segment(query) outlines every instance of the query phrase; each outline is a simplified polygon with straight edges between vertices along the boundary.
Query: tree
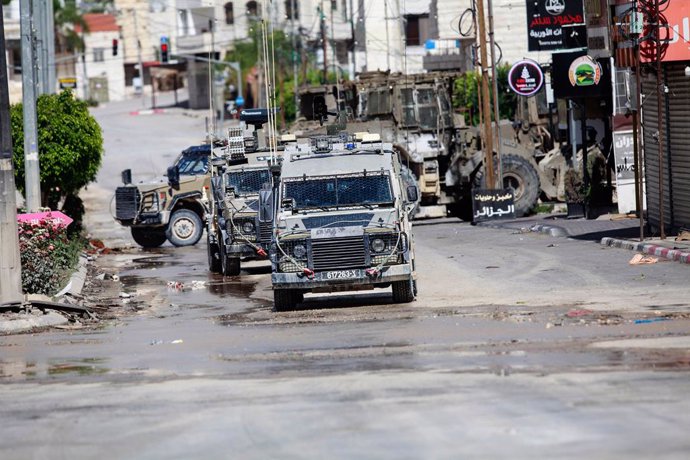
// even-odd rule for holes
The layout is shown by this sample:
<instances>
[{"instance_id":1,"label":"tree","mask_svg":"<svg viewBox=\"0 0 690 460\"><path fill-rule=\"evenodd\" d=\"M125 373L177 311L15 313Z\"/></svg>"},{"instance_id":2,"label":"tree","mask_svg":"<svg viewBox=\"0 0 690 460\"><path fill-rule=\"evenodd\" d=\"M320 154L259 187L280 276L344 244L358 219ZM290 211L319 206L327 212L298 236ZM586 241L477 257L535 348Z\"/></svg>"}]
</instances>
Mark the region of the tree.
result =
<instances>
[{"instance_id":1,"label":"tree","mask_svg":"<svg viewBox=\"0 0 690 460\"><path fill-rule=\"evenodd\" d=\"M76 5L76 0L65 0L64 5L58 0L53 0L54 8L54 24L56 35L56 42L59 52L83 51L84 47L84 43L82 37L76 29L80 29L82 34L88 32L88 25L82 15L82 11Z\"/></svg>"},{"instance_id":2,"label":"tree","mask_svg":"<svg viewBox=\"0 0 690 460\"><path fill-rule=\"evenodd\" d=\"M479 110L478 93L479 75L475 72L467 72L455 81L453 100L454 107L459 108L463 111L467 125L477 125L479 122ZM500 107L500 115L502 119L513 119L514 117L517 104L517 95L509 90L507 76L511 66L505 65L497 67L498 81L498 95ZM493 95L490 93L492 112L493 115Z\"/></svg>"},{"instance_id":3,"label":"tree","mask_svg":"<svg viewBox=\"0 0 690 460\"><path fill-rule=\"evenodd\" d=\"M37 100L38 145L40 169L40 179L43 205L55 209L60 199L77 194L80 189L94 180L101 164L103 149L103 140L100 126L88 111L86 103L75 99L71 91L67 90L58 94L42 95ZM24 170L24 150L23 107L21 103L11 106L11 120L16 184L23 194L25 185Z\"/></svg>"}]
</instances>

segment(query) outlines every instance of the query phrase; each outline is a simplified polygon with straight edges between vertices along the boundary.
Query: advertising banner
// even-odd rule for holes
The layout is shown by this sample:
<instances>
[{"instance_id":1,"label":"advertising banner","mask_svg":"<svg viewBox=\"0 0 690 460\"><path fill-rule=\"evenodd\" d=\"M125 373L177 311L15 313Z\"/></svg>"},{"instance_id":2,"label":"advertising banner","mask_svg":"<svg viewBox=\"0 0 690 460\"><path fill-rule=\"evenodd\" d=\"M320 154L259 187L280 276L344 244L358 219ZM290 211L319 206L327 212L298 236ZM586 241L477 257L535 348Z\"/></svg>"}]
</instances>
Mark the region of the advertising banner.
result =
<instances>
[{"instance_id":1,"label":"advertising banner","mask_svg":"<svg viewBox=\"0 0 690 460\"><path fill-rule=\"evenodd\" d=\"M527 12L528 46L528 51L550 51L568 49L570 45L566 41L563 26L583 25L577 29L577 33L585 34L583 7L583 0L527 0L526 8Z\"/></svg>"},{"instance_id":2,"label":"advertising banner","mask_svg":"<svg viewBox=\"0 0 690 460\"><path fill-rule=\"evenodd\" d=\"M551 76L552 86L556 98L576 98L599 97L611 94L611 72L609 59L595 60L583 51L578 52L553 54L553 63Z\"/></svg>"},{"instance_id":3,"label":"advertising banner","mask_svg":"<svg viewBox=\"0 0 690 460\"><path fill-rule=\"evenodd\" d=\"M663 60L664 62L690 60L690 1L685 1L673 0L664 5L663 15L667 18L670 36L669 37L663 30L660 37L665 37L669 39L669 45Z\"/></svg>"},{"instance_id":4,"label":"advertising banner","mask_svg":"<svg viewBox=\"0 0 690 460\"><path fill-rule=\"evenodd\" d=\"M540 90L544 82L544 77L542 69L537 62L529 59L524 59L513 64L508 74L508 83L512 91L519 95L527 97L534 95Z\"/></svg>"}]
</instances>

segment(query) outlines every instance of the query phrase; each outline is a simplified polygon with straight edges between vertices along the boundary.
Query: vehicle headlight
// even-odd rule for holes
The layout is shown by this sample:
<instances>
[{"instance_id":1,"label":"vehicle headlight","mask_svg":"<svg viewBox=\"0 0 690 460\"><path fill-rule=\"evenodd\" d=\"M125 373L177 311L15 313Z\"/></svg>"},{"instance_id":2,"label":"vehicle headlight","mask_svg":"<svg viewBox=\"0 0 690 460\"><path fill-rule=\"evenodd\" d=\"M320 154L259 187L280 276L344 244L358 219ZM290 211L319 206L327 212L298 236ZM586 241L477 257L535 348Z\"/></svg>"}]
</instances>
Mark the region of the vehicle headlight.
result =
<instances>
[{"instance_id":1,"label":"vehicle headlight","mask_svg":"<svg viewBox=\"0 0 690 460\"><path fill-rule=\"evenodd\" d=\"M293 253L294 257L300 259L304 258L307 254L307 250L305 246L301 244L296 244L293 249Z\"/></svg>"},{"instance_id":2,"label":"vehicle headlight","mask_svg":"<svg viewBox=\"0 0 690 460\"><path fill-rule=\"evenodd\" d=\"M255 227L253 222L247 221L243 223L242 224L241 228L243 233L248 234L253 233Z\"/></svg>"},{"instance_id":3,"label":"vehicle headlight","mask_svg":"<svg viewBox=\"0 0 690 460\"><path fill-rule=\"evenodd\" d=\"M386 243L380 238L376 238L372 240L371 239L370 245L373 252L378 253L382 252L384 251L386 247Z\"/></svg>"}]
</instances>

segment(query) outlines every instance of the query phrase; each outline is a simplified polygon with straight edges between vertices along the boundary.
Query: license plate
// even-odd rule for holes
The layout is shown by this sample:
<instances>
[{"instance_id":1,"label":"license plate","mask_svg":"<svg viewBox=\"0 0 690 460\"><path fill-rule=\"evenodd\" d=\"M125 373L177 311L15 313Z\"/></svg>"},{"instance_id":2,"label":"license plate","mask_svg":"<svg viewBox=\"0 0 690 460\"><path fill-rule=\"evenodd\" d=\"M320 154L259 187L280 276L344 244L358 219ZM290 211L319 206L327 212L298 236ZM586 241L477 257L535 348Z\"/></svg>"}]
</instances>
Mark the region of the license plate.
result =
<instances>
[{"instance_id":1,"label":"license plate","mask_svg":"<svg viewBox=\"0 0 690 460\"><path fill-rule=\"evenodd\" d=\"M330 271L321 273L321 280L341 280L363 278L363 271L354 269L352 270L346 270Z\"/></svg>"}]
</instances>

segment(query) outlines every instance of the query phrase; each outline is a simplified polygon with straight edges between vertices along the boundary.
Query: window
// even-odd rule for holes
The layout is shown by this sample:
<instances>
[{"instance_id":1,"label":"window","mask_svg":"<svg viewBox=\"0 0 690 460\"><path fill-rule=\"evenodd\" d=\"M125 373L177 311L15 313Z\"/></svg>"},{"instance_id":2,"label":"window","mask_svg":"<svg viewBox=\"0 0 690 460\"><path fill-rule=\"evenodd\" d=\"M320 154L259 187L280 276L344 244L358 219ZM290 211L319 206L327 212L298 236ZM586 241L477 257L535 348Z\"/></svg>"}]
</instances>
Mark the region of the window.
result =
<instances>
[{"instance_id":1,"label":"window","mask_svg":"<svg viewBox=\"0 0 690 460\"><path fill-rule=\"evenodd\" d=\"M257 1L250 1L246 3L246 7L247 15L251 17L256 17L261 16L261 10L259 5Z\"/></svg>"},{"instance_id":2,"label":"window","mask_svg":"<svg viewBox=\"0 0 690 460\"><path fill-rule=\"evenodd\" d=\"M229 25L234 24L234 15L233 6L232 2L229 2L224 5L225 17L225 23Z\"/></svg>"},{"instance_id":3,"label":"window","mask_svg":"<svg viewBox=\"0 0 690 460\"><path fill-rule=\"evenodd\" d=\"M405 26L406 46L420 46L424 44L429 37L428 28L429 30L429 17L428 13L423 15L405 15Z\"/></svg>"},{"instance_id":4,"label":"window","mask_svg":"<svg viewBox=\"0 0 690 460\"><path fill-rule=\"evenodd\" d=\"M299 0L285 0L285 10L287 19L299 19ZM294 13L293 10L293 5L294 7Z\"/></svg>"},{"instance_id":5,"label":"window","mask_svg":"<svg viewBox=\"0 0 690 460\"><path fill-rule=\"evenodd\" d=\"M96 62L103 62L104 60L104 48L94 48L93 51L93 61Z\"/></svg>"},{"instance_id":6,"label":"window","mask_svg":"<svg viewBox=\"0 0 690 460\"><path fill-rule=\"evenodd\" d=\"M337 11L337 0L331 0L331 10L333 11Z\"/></svg>"}]
</instances>

